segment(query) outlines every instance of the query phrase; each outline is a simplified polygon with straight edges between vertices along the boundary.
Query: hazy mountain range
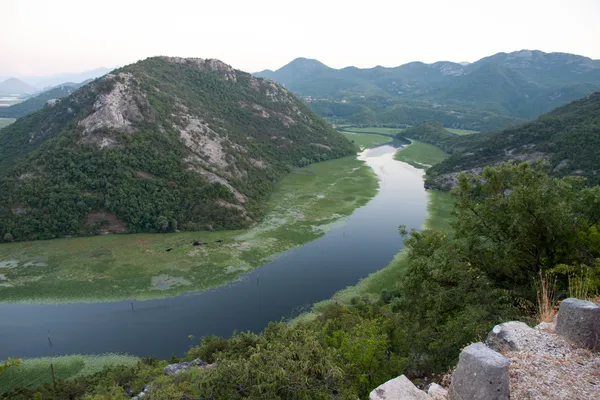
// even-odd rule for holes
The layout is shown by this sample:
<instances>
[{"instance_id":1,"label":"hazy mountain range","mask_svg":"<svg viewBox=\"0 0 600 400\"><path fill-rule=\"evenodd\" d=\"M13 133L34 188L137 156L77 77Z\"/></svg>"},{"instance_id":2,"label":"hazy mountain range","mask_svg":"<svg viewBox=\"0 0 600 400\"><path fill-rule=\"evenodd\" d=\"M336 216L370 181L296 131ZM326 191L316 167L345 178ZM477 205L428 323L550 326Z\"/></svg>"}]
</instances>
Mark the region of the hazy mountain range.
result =
<instances>
[{"instance_id":1,"label":"hazy mountain range","mask_svg":"<svg viewBox=\"0 0 600 400\"><path fill-rule=\"evenodd\" d=\"M543 113L600 89L600 61L577 55L562 53L545 53L541 51L522 50L510 53L499 53L468 64L443 61L430 64L413 62L392 68L378 67L364 69L349 67L336 70L314 59L298 58L276 71L265 70L255 74L281 83L294 92L309 99L313 104L317 98L319 104L312 105L313 109L324 116L349 122L366 124L413 123L426 119L414 115L421 114L423 107L434 108L445 126L486 129L498 128L509 123L533 118ZM471 122L471 114L477 119L479 123ZM345 102L344 106L332 104L336 102ZM494 122L490 124L480 123L485 120Z\"/></svg>"}]
</instances>

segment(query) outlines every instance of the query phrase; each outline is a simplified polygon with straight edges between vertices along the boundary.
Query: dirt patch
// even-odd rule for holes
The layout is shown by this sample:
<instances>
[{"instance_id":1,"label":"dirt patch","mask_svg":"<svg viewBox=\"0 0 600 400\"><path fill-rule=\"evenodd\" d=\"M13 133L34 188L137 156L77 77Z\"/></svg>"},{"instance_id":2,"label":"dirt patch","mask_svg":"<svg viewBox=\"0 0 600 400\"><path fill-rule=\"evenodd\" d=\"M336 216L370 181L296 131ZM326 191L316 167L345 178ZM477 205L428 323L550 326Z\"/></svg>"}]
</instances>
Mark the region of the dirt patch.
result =
<instances>
[{"instance_id":1,"label":"dirt patch","mask_svg":"<svg viewBox=\"0 0 600 400\"><path fill-rule=\"evenodd\" d=\"M85 225L87 228L91 228L98 225L100 229L100 233L104 234L115 233L122 233L126 232L126 224L122 221L119 220L115 214L103 211L99 211L95 212L92 212L87 215L85 221Z\"/></svg>"}]
</instances>

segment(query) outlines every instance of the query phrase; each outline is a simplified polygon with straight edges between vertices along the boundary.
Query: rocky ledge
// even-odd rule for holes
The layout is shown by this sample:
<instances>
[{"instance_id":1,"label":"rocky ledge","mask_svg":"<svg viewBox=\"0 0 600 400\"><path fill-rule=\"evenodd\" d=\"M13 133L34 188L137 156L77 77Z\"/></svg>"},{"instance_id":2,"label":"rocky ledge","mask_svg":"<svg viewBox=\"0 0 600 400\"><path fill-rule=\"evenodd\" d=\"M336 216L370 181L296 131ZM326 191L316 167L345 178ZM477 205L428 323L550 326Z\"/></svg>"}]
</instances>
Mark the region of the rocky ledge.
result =
<instances>
[{"instance_id":1,"label":"rocky ledge","mask_svg":"<svg viewBox=\"0 0 600 400\"><path fill-rule=\"evenodd\" d=\"M495 326L485 341L467 346L461 353L447 392L444 388L434 384L421 391L404 376L386 382L371 392L369 400L462 400L545 399L552 400L575 399L600 399L600 307L591 302L568 298L561 303L558 316L552 323L542 323L533 329L524 323L513 321Z\"/></svg>"}]
</instances>

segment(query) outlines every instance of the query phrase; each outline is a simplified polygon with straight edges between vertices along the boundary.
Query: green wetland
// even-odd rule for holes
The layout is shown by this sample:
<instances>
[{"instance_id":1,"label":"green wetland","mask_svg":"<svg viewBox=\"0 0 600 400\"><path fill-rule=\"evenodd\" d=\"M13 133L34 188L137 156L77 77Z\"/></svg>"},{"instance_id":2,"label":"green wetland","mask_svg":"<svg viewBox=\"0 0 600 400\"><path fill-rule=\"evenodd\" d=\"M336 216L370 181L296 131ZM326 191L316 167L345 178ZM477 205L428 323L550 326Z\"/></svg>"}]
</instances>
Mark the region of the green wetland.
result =
<instances>
[{"instance_id":1,"label":"green wetland","mask_svg":"<svg viewBox=\"0 0 600 400\"><path fill-rule=\"evenodd\" d=\"M319 238L359 207L364 205L375 195L378 185L377 180L371 169L355 157L346 158L314 164L297 170L282 179L270 201L269 210L263 221L251 229L238 231L194 232L163 234L109 235L99 237L77 238L6 244L0 245L0 299L4 302L44 303L67 302L92 302L131 299L139 300L168 297L221 285L238 279L240 275L266 263L274 255Z\"/></svg>"}]
</instances>

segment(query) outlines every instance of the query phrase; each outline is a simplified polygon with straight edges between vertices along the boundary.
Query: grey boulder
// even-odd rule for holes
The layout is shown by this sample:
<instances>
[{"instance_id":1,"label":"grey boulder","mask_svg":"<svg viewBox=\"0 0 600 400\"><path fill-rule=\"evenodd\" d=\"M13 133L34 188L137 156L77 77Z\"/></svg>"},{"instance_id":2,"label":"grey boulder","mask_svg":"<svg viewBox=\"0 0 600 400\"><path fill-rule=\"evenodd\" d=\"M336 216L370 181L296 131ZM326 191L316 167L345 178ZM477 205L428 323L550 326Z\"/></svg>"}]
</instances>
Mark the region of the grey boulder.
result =
<instances>
[{"instance_id":1,"label":"grey boulder","mask_svg":"<svg viewBox=\"0 0 600 400\"><path fill-rule=\"evenodd\" d=\"M425 392L419 390L406 376L402 375L384 383L371 392L369 396L369 400L432 400Z\"/></svg>"},{"instance_id":2,"label":"grey boulder","mask_svg":"<svg viewBox=\"0 0 600 400\"><path fill-rule=\"evenodd\" d=\"M488 347L498 352L514 351L523 350L535 331L525 323L516 321L512 321L497 325L496 325L488 335L485 342Z\"/></svg>"},{"instance_id":3,"label":"grey boulder","mask_svg":"<svg viewBox=\"0 0 600 400\"><path fill-rule=\"evenodd\" d=\"M600 351L600 306L591 302L573 298L569 298L562 301L559 310L556 327L556 333L565 337L580 346L596 351Z\"/></svg>"},{"instance_id":4,"label":"grey boulder","mask_svg":"<svg viewBox=\"0 0 600 400\"><path fill-rule=\"evenodd\" d=\"M508 372L509 360L498 353L485 346L486 345L480 342L469 345L460 353L459 362L452 376L452 380L448 394L448 399L453 400L505 400L509 399L509 376Z\"/></svg>"},{"instance_id":5,"label":"grey boulder","mask_svg":"<svg viewBox=\"0 0 600 400\"><path fill-rule=\"evenodd\" d=\"M432 400L446 400L448 396L448 391L441 386L435 383L432 383L426 387L425 391Z\"/></svg>"}]
</instances>

